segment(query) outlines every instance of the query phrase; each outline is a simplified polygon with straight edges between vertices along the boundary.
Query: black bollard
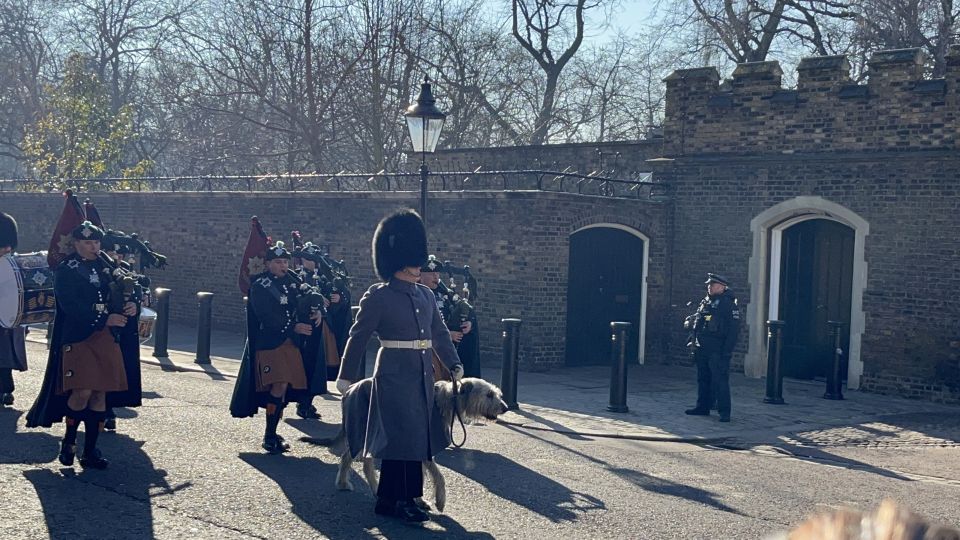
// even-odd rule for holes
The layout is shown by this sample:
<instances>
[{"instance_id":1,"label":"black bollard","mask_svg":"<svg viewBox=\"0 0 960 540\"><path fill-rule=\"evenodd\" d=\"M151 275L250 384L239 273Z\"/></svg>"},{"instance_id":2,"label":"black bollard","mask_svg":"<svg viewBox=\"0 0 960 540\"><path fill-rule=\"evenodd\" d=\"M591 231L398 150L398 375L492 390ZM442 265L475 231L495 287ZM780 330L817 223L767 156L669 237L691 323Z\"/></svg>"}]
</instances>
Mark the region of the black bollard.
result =
<instances>
[{"instance_id":1,"label":"black bollard","mask_svg":"<svg viewBox=\"0 0 960 540\"><path fill-rule=\"evenodd\" d=\"M785 325L784 321L774 320L767 320L768 333L767 354L766 395L763 402L770 404L785 404L782 394L783 388L783 377L781 369L781 356L782 332Z\"/></svg>"},{"instance_id":2,"label":"black bollard","mask_svg":"<svg viewBox=\"0 0 960 540\"><path fill-rule=\"evenodd\" d=\"M359 306L352 306L351 309L351 313L352 321L356 321L356 317L358 312L359 312L360 308Z\"/></svg>"},{"instance_id":3,"label":"black bollard","mask_svg":"<svg viewBox=\"0 0 960 540\"><path fill-rule=\"evenodd\" d=\"M154 329L154 349L153 356L165 358L169 356L167 349L168 341L169 325L170 289L157 287L154 291L153 303L157 313L157 316Z\"/></svg>"},{"instance_id":4,"label":"black bollard","mask_svg":"<svg viewBox=\"0 0 960 540\"><path fill-rule=\"evenodd\" d=\"M503 329L503 359L501 379L501 390L503 394L503 399L511 410L518 409L517 394L518 361L519 343L519 332L522 321L518 319L502 319Z\"/></svg>"},{"instance_id":5,"label":"black bollard","mask_svg":"<svg viewBox=\"0 0 960 540\"><path fill-rule=\"evenodd\" d=\"M830 332L834 339L833 358L832 366L827 376L826 391L823 398L833 400L843 400L842 389L842 374L841 370L842 366L841 362L843 353L841 346L841 330L843 326L843 321L826 321L830 328Z\"/></svg>"},{"instance_id":6,"label":"black bollard","mask_svg":"<svg viewBox=\"0 0 960 540\"><path fill-rule=\"evenodd\" d=\"M623 413L629 412L626 402L627 390L627 366L626 351L631 323L627 322L610 322L611 332L611 371L610 400L607 410L612 412Z\"/></svg>"},{"instance_id":7,"label":"black bollard","mask_svg":"<svg viewBox=\"0 0 960 540\"><path fill-rule=\"evenodd\" d=\"M210 292L198 292L197 296L199 307L198 334L196 357L195 363L199 364L210 364L211 329L212 321L212 303L214 294Z\"/></svg>"}]
</instances>

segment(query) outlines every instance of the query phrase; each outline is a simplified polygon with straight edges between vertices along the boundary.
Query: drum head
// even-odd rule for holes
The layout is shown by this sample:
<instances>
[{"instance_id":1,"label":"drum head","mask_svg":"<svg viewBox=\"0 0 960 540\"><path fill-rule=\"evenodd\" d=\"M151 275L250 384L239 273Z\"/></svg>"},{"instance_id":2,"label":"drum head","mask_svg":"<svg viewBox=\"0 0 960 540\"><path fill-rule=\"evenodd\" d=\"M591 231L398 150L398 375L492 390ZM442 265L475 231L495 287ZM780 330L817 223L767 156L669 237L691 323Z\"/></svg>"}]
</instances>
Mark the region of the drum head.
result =
<instances>
[{"instance_id":1,"label":"drum head","mask_svg":"<svg viewBox=\"0 0 960 540\"><path fill-rule=\"evenodd\" d=\"M20 316L21 304L21 285L19 281L19 274L13 256L7 255L0 258L0 325L4 328L12 328L17 324L17 320Z\"/></svg>"}]
</instances>

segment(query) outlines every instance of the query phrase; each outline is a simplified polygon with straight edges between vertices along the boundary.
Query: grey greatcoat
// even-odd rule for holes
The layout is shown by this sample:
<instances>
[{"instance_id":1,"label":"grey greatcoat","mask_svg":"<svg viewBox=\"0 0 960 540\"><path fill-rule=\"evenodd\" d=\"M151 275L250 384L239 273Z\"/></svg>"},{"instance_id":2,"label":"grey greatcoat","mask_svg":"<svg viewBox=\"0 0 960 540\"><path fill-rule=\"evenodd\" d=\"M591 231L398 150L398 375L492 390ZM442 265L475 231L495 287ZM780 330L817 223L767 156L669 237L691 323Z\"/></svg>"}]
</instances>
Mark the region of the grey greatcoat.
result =
<instances>
[{"instance_id":1,"label":"grey greatcoat","mask_svg":"<svg viewBox=\"0 0 960 540\"><path fill-rule=\"evenodd\" d=\"M362 456L380 459L422 461L430 459L449 444L449 438L444 428L442 418L434 402L434 386L431 350L380 348L374 370L368 411L345 410L344 425L352 450L362 449ZM383 340L432 340L433 348L443 363L451 369L460 362L430 288L392 278L388 283L375 284L364 294L344 352L339 378L355 382L363 377L360 368L366 345L375 331ZM364 400L353 400L358 404Z\"/></svg>"}]
</instances>

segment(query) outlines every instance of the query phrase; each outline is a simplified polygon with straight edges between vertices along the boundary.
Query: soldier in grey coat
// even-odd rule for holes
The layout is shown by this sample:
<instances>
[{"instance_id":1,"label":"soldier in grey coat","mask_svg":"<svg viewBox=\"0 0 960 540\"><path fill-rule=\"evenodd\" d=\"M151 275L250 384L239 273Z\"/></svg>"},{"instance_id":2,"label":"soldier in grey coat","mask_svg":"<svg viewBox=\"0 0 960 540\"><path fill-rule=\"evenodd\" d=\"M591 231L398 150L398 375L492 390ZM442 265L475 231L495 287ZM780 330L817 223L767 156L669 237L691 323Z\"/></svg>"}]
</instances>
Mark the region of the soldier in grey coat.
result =
<instances>
[{"instance_id":1,"label":"soldier in grey coat","mask_svg":"<svg viewBox=\"0 0 960 540\"><path fill-rule=\"evenodd\" d=\"M369 411L345 411L344 427L353 447L362 447L362 456L381 459L381 473L375 512L415 522L428 520L429 516L414 503L414 499L422 496L423 479L421 462L429 460L450 443L434 400L434 353L455 375L462 374L462 367L431 290L417 283L422 265L427 260L426 237L423 224L418 214L410 209L389 215L381 221L374 235L372 255L376 272L385 282L374 285L364 294L344 352L337 387L343 394L350 384L362 378L361 365L367 343L375 331L382 342L374 371Z\"/></svg>"}]
</instances>

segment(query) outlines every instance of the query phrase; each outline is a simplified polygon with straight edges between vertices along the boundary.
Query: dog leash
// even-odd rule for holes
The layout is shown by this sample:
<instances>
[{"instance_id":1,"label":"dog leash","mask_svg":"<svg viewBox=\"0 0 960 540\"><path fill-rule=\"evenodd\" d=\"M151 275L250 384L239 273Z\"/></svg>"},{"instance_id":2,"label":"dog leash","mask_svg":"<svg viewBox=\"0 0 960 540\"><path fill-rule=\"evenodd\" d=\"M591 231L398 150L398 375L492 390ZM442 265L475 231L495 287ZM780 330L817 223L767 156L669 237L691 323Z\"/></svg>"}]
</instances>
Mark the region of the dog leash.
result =
<instances>
[{"instance_id":1,"label":"dog leash","mask_svg":"<svg viewBox=\"0 0 960 540\"><path fill-rule=\"evenodd\" d=\"M459 384L451 371L451 379L453 392L452 394L454 414L451 418L450 424L451 442L455 448L461 448L466 443L467 437L467 432L458 404ZM455 420L458 420L461 426L463 434L463 440L458 444L455 439L453 433L454 424Z\"/></svg>"}]
</instances>

